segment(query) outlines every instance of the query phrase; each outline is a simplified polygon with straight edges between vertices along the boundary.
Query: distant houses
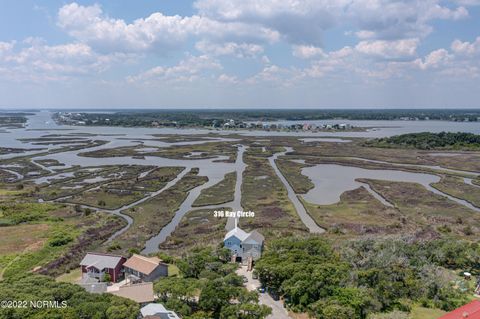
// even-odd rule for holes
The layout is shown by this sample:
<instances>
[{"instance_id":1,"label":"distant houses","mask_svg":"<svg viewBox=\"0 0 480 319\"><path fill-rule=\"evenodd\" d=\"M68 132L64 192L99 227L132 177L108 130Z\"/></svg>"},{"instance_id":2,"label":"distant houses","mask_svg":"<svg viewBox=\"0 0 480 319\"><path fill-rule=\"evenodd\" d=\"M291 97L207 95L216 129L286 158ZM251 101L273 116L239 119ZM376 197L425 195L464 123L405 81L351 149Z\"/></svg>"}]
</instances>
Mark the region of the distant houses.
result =
<instances>
[{"instance_id":1,"label":"distant houses","mask_svg":"<svg viewBox=\"0 0 480 319\"><path fill-rule=\"evenodd\" d=\"M264 236L255 230L249 233L248 233L236 226L225 235L224 240L224 247L229 249L238 262L246 262L250 257L254 262L261 257L262 252L263 248Z\"/></svg>"},{"instance_id":2,"label":"distant houses","mask_svg":"<svg viewBox=\"0 0 480 319\"><path fill-rule=\"evenodd\" d=\"M159 258L155 257L147 257L135 254L127 260L123 265L125 277L128 281L135 282L141 281L146 282L152 282L157 279L161 277L168 277L168 265L162 262Z\"/></svg>"}]
</instances>

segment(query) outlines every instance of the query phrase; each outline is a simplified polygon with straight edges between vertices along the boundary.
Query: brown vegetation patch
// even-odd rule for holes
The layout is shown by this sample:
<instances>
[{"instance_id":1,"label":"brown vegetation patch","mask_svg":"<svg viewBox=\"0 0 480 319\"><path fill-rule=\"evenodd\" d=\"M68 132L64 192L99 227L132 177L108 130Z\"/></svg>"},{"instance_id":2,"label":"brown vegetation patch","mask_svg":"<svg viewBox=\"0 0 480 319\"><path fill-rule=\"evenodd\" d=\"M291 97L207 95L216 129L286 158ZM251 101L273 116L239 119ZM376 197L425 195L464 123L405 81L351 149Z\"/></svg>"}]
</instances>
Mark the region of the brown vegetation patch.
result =
<instances>
[{"instance_id":1,"label":"brown vegetation patch","mask_svg":"<svg viewBox=\"0 0 480 319\"><path fill-rule=\"evenodd\" d=\"M9 226L0 228L0 255L7 254L18 253L24 251L24 250L33 251L40 249L47 238L49 228L50 228L48 224L24 224L26 225Z\"/></svg>"}]
</instances>

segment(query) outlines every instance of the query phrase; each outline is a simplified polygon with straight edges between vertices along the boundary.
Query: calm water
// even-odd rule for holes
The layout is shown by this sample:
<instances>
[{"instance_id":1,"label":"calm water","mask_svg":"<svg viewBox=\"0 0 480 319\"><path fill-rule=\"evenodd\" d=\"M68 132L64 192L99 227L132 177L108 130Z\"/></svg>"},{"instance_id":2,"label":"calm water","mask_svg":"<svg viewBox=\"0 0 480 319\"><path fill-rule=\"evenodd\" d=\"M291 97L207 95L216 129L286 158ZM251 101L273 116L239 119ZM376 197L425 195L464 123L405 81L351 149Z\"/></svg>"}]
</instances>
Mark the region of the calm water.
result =
<instances>
[{"instance_id":1,"label":"calm water","mask_svg":"<svg viewBox=\"0 0 480 319\"><path fill-rule=\"evenodd\" d=\"M306 211L302 203L301 203L293 189L278 168L275 161L279 156L283 156L288 152L290 152L294 149L290 148L286 148L286 151L278 153L268 159L275 172L286 188L287 190L288 196L290 200L293 204L300 218L305 225L309 230L310 232L315 233L324 233L325 231L324 229L318 226L318 225L311 217Z\"/></svg>"},{"instance_id":2,"label":"calm water","mask_svg":"<svg viewBox=\"0 0 480 319\"><path fill-rule=\"evenodd\" d=\"M92 127L59 126L51 118L51 112L43 111L30 116L25 129L12 129L0 135L3 147L34 149L25 153L0 155L0 159L29 155L44 152L39 149L56 150L66 145L35 145L30 142L23 142L18 139L38 138L44 135L55 134L77 137L92 135L99 135L91 138L107 141L107 144L78 151L70 151L34 157L32 163L51 172L51 176L38 178L36 182L47 182L51 179L66 177L57 173L51 168L45 167L36 161L42 159L54 159L64 164L63 169L76 165L83 167L94 167L112 165L182 166L186 169L165 187L132 204L113 210L102 210L122 217L128 222L128 226L116 233L110 240L127 230L133 221L123 211L143 202L172 186L192 168L199 167L199 175L208 177L208 182L191 190L186 199L181 205L171 222L146 243L145 253L158 251L158 247L175 229L182 218L188 211L202 207L191 207L201 191L221 181L226 173L237 172L234 201L230 203L205 207L212 210L218 207L229 207L235 210L241 210L241 192L242 174L245 168L243 160L244 146L239 146L237 159L235 163L216 162L227 157L219 157L212 159L196 159L182 160L148 156L143 159L128 157L96 158L82 157L79 153L110 148L138 146L144 148L170 147L177 145L190 145L206 143L213 140L235 142L239 140L222 136L237 132L235 131L214 131L203 129L148 128ZM476 211L480 210L469 203L452 197L433 188L429 184L438 182L440 178L434 174L412 173L395 170L371 170L354 167L326 164L321 164L313 167L303 168L302 173L311 178L316 187L303 196L309 202L326 205L338 202L342 193L363 186L386 206L392 205L364 184L354 180L358 178L367 178L403 182L419 183L434 193L455 201ZM359 127L370 127L367 132L288 132L238 131L238 133L250 136L301 136L304 142L350 142L339 137L382 137L400 134L426 131L435 132L446 131L455 132L460 131L480 134L480 124L437 121L309 121L314 124L335 124L346 123ZM275 159L287 152L278 153L269 159L270 163L287 190L289 196L301 219L311 232L321 233L323 231L306 212L299 199L276 166ZM190 135L214 133L209 141L202 140L173 143L167 143L160 140L152 140L152 134L179 134ZM436 169L445 169L435 166L421 166ZM289 121L281 124L304 123ZM465 183L472 184L471 179L466 178ZM386 163L393 165L408 165L399 163ZM232 224L234 220L228 220L227 227ZM361 159L367 161L385 163L385 162ZM456 156L448 152L447 156ZM24 178L20 174L16 178Z\"/></svg>"},{"instance_id":3,"label":"calm water","mask_svg":"<svg viewBox=\"0 0 480 319\"><path fill-rule=\"evenodd\" d=\"M315 187L302 197L306 200L312 203L322 205L331 205L339 202L341 194L347 191L354 190L364 185L355 179L372 179L399 182L417 183L423 186L431 192L447 198L480 213L480 208L475 207L468 202L451 196L440 191L432 187L431 184L436 183L440 181L440 177L436 175L420 173L413 173L404 171L367 169L333 164L319 164L314 166L303 168L302 173L310 178Z\"/></svg>"},{"instance_id":4,"label":"calm water","mask_svg":"<svg viewBox=\"0 0 480 319\"><path fill-rule=\"evenodd\" d=\"M243 172L246 166L243 161L243 157L246 147L242 145L239 145L236 161L234 167L237 174L237 178L235 187L234 198L232 202L223 204L199 207L194 207L193 204L200 194L202 190L206 189L216 184L222 180L224 176L216 176L214 179L209 176L209 180L208 182L193 189L189 193L186 199L175 213L173 218L166 226L162 228L158 235L153 237L148 240L142 253L147 254L153 253L159 251L159 245L165 241L173 232L179 224L184 216L190 211L204 209L211 209L213 214L214 209L222 207L230 207L233 211L242 210L241 203L241 186L243 178ZM227 230L234 227L234 218L229 218L226 226Z\"/></svg>"}]
</instances>

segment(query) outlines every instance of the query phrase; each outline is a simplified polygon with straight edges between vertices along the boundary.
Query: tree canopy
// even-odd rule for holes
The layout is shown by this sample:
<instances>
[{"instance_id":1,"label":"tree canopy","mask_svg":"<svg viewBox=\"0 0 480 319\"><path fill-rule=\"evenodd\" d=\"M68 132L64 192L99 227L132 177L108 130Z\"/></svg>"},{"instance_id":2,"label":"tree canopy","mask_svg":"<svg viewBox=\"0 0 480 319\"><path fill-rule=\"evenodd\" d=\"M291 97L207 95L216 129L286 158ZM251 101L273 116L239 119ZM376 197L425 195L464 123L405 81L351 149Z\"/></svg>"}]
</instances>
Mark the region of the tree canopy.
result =
<instances>
[{"instance_id":1,"label":"tree canopy","mask_svg":"<svg viewBox=\"0 0 480 319\"><path fill-rule=\"evenodd\" d=\"M365 239L333 244L327 240L316 237L306 238L285 238L270 242L262 257L257 263L256 270L263 285L270 291L283 296L288 306L295 311L308 312L316 318L326 319L335 318L364 319L370 314L395 311L409 311L413 303L418 303L424 306L451 310L466 302L466 295L454 287L452 272L446 268L468 270L479 269L480 251L478 245L460 241L438 240L430 242L412 242L407 239Z\"/></svg>"},{"instance_id":2,"label":"tree canopy","mask_svg":"<svg viewBox=\"0 0 480 319\"><path fill-rule=\"evenodd\" d=\"M415 148L424 150L437 149L480 149L480 135L470 133L460 132L455 133L451 132L441 132L439 133L423 132L421 133L412 133L376 139L365 143L368 146L385 147L402 147Z\"/></svg>"},{"instance_id":3,"label":"tree canopy","mask_svg":"<svg viewBox=\"0 0 480 319\"><path fill-rule=\"evenodd\" d=\"M39 275L26 275L19 277L7 278L0 282L0 300L7 301L57 301L60 307L56 308L49 307L35 308L28 303L26 307L6 308L2 308L0 312L0 319L23 319L27 318L36 319L50 318L52 319L77 318L112 319L136 319L139 312L139 305L133 301L110 294L92 294L85 291L82 287L73 284L56 282L52 279L48 277ZM61 301L66 302L66 307L61 307Z\"/></svg>"}]
</instances>

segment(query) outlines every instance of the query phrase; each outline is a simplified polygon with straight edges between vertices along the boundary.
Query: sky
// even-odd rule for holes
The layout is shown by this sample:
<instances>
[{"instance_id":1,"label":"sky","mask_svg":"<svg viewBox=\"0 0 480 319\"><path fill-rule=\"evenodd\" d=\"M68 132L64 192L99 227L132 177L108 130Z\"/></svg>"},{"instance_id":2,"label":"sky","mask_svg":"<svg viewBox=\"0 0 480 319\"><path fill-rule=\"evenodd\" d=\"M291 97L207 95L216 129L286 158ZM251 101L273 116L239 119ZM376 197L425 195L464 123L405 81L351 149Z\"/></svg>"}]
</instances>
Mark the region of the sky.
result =
<instances>
[{"instance_id":1,"label":"sky","mask_svg":"<svg viewBox=\"0 0 480 319\"><path fill-rule=\"evenodd\" d=\"M480 0L192 0L64 1L0 0L0 108L283 108L480 108Z\"/></svg>"}]
</instances>

